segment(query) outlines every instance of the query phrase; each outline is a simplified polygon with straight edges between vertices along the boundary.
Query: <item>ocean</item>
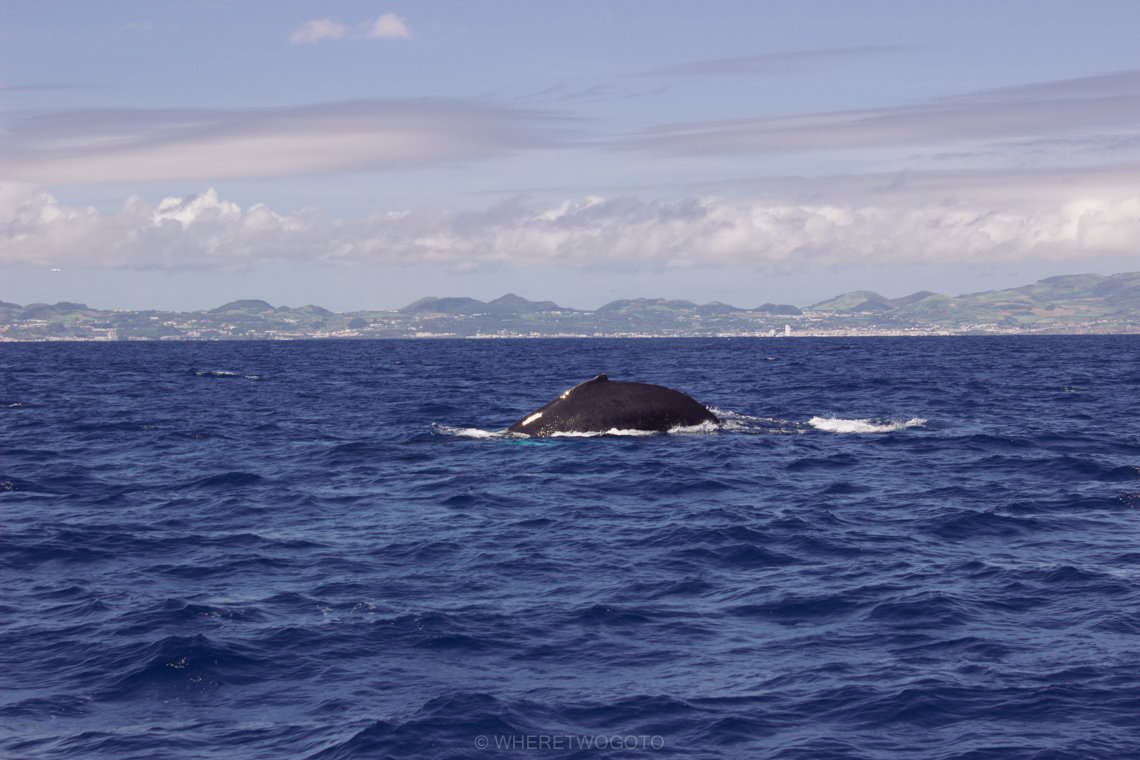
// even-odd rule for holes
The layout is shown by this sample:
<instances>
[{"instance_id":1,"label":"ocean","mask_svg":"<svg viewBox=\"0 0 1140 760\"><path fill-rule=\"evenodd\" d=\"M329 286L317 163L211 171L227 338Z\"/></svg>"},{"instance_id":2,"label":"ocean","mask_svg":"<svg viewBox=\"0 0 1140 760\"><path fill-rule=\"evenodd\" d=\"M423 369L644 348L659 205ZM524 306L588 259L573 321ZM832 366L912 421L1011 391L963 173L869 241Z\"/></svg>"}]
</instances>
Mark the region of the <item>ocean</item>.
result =
<instances>
[{"instance_id":1,"label":"ocean","mask_svg":"<svg viewBox=\"0 0 1140 760\"><path fill-rule=\"evenodd\" d=\"M0 755L9 758L523 758L1052 759L1140 758L1140 337L1037 337L614 339L237 342L8 343L0 347ZM657 434L519 439L501 431L567 388L602 373L680 390L714 409L723 424Z\"/></svg>"}]
</instances>

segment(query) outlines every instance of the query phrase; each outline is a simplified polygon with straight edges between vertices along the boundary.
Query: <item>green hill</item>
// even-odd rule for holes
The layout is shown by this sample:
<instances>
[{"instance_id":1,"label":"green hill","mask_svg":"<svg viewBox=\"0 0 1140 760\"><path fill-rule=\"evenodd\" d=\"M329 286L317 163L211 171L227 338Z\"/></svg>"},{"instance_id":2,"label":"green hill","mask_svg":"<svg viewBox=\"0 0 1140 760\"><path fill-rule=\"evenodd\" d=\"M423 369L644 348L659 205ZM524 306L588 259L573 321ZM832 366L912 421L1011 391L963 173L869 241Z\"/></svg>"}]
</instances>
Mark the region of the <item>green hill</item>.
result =
<instances>
[{"instance_id":1,"label":"green hill","mask_svg":"<svg viewBox=\"0 0 1140 760\"><path fill-rule=\"evenodd\" d=\"M798 316L803 314L803 311L794 305L785 304L766 303L752 310L756 312L778 315Z\"/></svg>"},{"instance_id":2,"label":"green hill","mask_svg":"<svg viewBox=\"0 0 1140 760\"><path fill-rule=\"evenodd\" d=\"M649 298L638 298L636 299L622 299L610 302L598 308L597 312L660 311L689 311L699 309L698 305L693 302L679 299L669 300L662 298L653 299Z\"/></svg>"},{"instance_id":3,"label":"green hill","mask_svg":"<svg viewBox=\"0 0 1140 760\"><path fill-rule=\"evenodd\" d=\"M814 311L845 311L857 306L861 306L869 302L888 304L890 300L870 290L861 290L849 292L828 300L813 305L808 308Z\"/></svg>"},{"instance_id":4,"label":"green hill","mask_svg":"<svg viewBox=\"0 0 1140 760\"><path fill-rule=\"evenodd\" d=\"M233 312L256 313L273 312L277 310L265 300L245 299L230 302L212 310L211 313L222 313Z\"/></svg>"},{"instance_id":5,"label":"green hill","mask_svg":"<svg viewBox=\"0 0 1140 760\"><path fill-rule=\"evenodd\" d=\"M512 293L509 293L488 303L476 299L464 297L452 297L444 298L428 297L420 299L398 310L402 313L415 314L437 314L460 315L486 314L500 316L513 316L555 311L572 312L576 310L562 307L551 301L533 302Z\"/></svg>"}]
</instances>

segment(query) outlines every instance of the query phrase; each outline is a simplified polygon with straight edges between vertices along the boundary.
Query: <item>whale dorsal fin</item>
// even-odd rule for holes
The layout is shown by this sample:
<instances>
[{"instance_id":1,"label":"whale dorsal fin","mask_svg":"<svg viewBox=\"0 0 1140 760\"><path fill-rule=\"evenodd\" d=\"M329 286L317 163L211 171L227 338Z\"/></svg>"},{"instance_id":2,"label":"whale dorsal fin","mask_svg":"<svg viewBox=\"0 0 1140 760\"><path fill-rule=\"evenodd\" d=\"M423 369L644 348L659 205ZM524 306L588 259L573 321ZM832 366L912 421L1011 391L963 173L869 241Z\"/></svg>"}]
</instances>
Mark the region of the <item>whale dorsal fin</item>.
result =
<instances>
[{"instance_id":1,"label":"whale dorsal fin","mask_svg":"<svg viewBox=\"0 0 1140 760\"><path fill-rule=\"evenodd\" d=\"M575 390L581 387L609 381L606 374L601 374L591 379L583 382L567 390L560 395L559 399L565 399Z\"/></svg>"}]
</instances>

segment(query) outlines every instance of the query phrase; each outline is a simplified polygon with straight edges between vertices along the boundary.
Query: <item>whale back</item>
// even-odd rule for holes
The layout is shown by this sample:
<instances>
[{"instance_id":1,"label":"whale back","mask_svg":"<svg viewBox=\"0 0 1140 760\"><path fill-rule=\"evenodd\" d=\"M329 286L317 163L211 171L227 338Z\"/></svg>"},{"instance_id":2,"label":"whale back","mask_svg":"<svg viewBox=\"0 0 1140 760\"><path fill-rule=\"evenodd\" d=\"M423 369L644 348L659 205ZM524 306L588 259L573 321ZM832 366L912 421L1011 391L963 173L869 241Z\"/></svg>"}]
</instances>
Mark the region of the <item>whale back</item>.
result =
<instances>
[{"instance_id":1,"label":"whale back","mask_svg":"<svg viewBox=\"0 0 1140 760\"><path fill-rule=\"evenodd\" d=\"M704 406L687 395L662 386L632 382L610 381L604 373L569 389L547 404L517 421L508 428L509 432L540 436L571 432L596 433L617 430L665 431L675 427L696 425L705 422L719 423L719 419Z\"/></svg>"}]
</instances>

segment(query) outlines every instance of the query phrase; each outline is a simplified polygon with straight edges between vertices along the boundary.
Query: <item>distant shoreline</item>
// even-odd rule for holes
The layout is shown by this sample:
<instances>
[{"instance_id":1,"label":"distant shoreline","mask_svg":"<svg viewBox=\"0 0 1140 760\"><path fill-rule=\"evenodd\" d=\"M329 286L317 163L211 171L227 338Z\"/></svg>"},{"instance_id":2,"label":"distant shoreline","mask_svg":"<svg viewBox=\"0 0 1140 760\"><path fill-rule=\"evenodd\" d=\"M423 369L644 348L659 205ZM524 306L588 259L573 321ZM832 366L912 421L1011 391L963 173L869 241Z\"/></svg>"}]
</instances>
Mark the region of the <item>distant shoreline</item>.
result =
<instances>
[{"instance_id":1,"label":"distant shoreline","mask_svg":"<svg viewBox=\"0 0 1140 760\"><path fill-rule=\"evenodd\" d=\"M69 337L19 338L0 336L0 343L128 343L247 342L251 343L333 341L447 341L492 340L516 341L522 340L682 340L750 339L755 340L816 339L920 338L1007 337L1095 337L1140 335L1140 326L1124 331L1075 331L1069 330L985 332L981 331L935 332L831 333L794 333L789 336L779 334L774 336L750 334L682 335L622 334L576 335L489 335L467 336L441 335L419 336L349 336L326 335L307 337L200 338L173 338L157 339L142 337L120 339Z\"/></svg>"},{"instance_id":2,"label":"distant shoreline","mask_svg":"<svg viewBox=\"0 0 1140 760\"><path fill-rule=\"evenodd\" d=\"M435 339L766 337L907 337L914 336L1071 334L1120 335L1140 333L1140 271L1106 277L1094 274L1053 277L1019 288L949 297L926 290L892 300L871 291L853 291L803 309L792 305L767 303L749 310L718 302L699 305L689 301L641 298L613 301L592 311L571 310L549 301L533 302L511 293L488 303L469 298L423 298L395 311L333 312L316 305L293 308L256 300L236 300L209 311L179 312L98 310L81 303L34 304L24 305L0 302L0 341L47 342L66 340L81 342L188 340Z\"/></svg>"}]
</instances>

